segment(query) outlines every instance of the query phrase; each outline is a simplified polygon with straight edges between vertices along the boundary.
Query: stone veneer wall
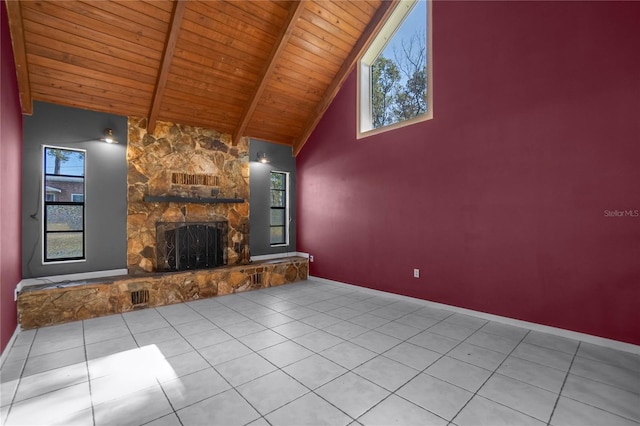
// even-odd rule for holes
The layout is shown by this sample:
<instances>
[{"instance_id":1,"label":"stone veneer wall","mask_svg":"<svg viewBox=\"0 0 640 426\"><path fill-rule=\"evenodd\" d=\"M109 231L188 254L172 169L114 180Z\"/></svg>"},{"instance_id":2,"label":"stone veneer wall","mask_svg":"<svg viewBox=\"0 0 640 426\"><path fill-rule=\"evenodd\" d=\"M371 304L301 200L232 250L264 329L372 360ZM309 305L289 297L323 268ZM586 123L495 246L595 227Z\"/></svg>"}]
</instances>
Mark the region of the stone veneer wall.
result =
<instances>
[{"instance_id":1,"label":"stone veneer wall","mask_svg":"<svg viewBox=\"0 0 640 426\"><path fill-rule=\"evenodd\" d=\"M96 279L85 282L66 285L48 284L27 287L19 294L18 301L19 323L23 329L28 329L131 311L137 309L160 306L250 290L281 285L307 279L308 275L308 259L299 257L290 257L277 260L258 262L248 265L230 266L213 269L184 272L158 273L135 276L126 276ZM142 305L133 305L131 292L148 290L148 301Z\"/></svg>"},{"instance_id":2,"label":"stone veneer wall","mask_svg":"<svg viewBox=\"0 0 640 426\"><path fill-rule=\"evenodd\" d=\"M127 255L127 266L129 274L135 274L156 271L156 222L195 222L227 220L229 224L227 255L229 265L248 263L250 258L249 247L249 150L248 141L243 138L236 146L232 146L230 135L211 130L166 122L157 122L154 135L147 133L147 118L129 117L127 154L128 170ZM244 198L244 203L204 203L144 202L144 196L172 196L210 198L213 190L218 198ZM183 185L172 183L173 173L207 176L215 176L216 186L194 185Z\"/></svg>"}]
</instances>

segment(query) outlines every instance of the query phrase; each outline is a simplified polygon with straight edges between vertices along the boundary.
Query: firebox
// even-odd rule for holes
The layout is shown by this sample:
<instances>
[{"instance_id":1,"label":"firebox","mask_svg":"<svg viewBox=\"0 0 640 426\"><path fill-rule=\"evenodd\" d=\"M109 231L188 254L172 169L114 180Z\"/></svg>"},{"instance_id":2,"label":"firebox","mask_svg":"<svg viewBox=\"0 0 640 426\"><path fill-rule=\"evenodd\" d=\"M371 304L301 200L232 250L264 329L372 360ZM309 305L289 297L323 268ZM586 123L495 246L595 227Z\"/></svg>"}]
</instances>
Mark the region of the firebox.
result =
<instances>
[{"instance_id":1,"label":"firebox","mask_svg":"<svg viewBox=\"0 0 640 426\"><path fill-rule=\"evenodd\" d=\"M157 271L177 271L213 268L227 264L228 228L228 221L217 221L215 222L157 222L156 227L156 233Z\"/></svg>"}]
</instances>

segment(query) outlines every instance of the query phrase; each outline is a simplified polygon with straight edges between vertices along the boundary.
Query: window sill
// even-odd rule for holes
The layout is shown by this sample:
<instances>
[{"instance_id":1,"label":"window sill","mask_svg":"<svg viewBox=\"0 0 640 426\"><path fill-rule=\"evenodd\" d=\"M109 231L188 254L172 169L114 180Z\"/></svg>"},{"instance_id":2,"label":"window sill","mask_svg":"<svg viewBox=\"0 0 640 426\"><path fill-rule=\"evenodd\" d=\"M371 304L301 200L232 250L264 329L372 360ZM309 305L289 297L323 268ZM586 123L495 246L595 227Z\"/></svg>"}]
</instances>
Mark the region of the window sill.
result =
<instances>
[{"instance_id":1,"label":"window sill","mask_svg":"<svg viewBox=\"0 0 640 426\"><path fill-rule=\"evenodd\" d=\"M403 121L386 126L365 131L358 131L356 137L357 139L361 139L365 138L390 131L399 129L408 126L416 124L427 121L433 119L433 112L428 112L426 113L408 120Z\"/></svg>"},{"instance_id":2,"label":"window sill","mask_svg":"<svg viewBox=\"0 0 640 426\"><path fill-rule=\"evenodd\" d=\"M44 266L49 265L61 264L78 263L87 262L86 258L82 259L76 259L64 260L60 260L42 261L42 265Z\"/></svg>"}]
</instances>

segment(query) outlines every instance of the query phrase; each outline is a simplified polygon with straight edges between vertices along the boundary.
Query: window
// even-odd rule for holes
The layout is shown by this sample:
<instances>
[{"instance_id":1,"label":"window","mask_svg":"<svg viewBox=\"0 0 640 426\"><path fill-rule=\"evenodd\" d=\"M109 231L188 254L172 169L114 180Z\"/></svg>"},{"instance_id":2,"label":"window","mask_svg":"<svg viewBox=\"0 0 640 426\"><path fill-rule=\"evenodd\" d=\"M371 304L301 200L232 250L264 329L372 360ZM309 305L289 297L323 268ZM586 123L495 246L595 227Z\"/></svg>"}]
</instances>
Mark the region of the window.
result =
<instances>
[{"instance_id":1,"label":"window","mask_svg":"<svg viewBox=\"0 0 640 426\"><path fill-rule=\"evenodd\" d=\"M432 107L431 12L431 1L423 0L401 0L367 50L360 61L358 69L358 138L427 120L433 118Z\"/></svg>"},{"instance_id":2,"label":"window","mask_svg":"<svg viewBox=\"0 0 640 426\"><path fill-rule=\"evenodd\" d=\"M85 182L85 151L45 146L43 150L44 182L43 197L44 201L43 240L43 262L55 262L81 260L85 258L85 229L84 206Z\"/></svg>"},{"instance_id":3,"label":"window","mask_svg":"<svg viewBox=\"0 0 640 426\"><path fill-rule=\"evenodd\" d=\"M272 246L281 245L288 245L289 237L289 198L288 193L289 177L289 173L283 172L270 172L270 242Z\"/></svg>"}]
</instances>

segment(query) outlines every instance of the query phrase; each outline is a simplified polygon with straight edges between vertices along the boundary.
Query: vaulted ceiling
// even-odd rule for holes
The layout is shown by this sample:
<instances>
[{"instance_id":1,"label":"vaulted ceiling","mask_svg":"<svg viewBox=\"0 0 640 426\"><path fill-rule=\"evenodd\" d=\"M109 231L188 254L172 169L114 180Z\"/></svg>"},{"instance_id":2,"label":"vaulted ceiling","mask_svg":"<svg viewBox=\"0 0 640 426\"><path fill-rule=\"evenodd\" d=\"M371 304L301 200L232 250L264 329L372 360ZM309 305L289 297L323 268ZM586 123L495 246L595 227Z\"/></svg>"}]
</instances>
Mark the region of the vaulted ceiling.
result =
<instances>
[{"instance_id":1,"label":"vaulted ceiling","mask_svg":"<svg viewBox=\"0 0 640 426\"><path fill-rule=\"evenodd\" d=\"M232 134L234 143L244 136L290 145L297 155L363 51L398 1L368 0L330 1L326 0L275 1L271 0L192 1L180 0L128 0L104 1L86 0L28 1L6 0L23 112L30 115L33 100L37 100L116 114L148 117L149 131L153 132L158 120L210 128Z\"/></svg>"}]
</instances>

